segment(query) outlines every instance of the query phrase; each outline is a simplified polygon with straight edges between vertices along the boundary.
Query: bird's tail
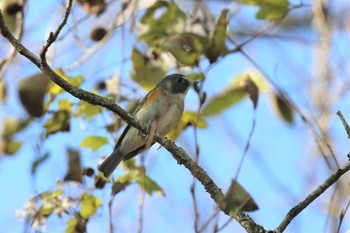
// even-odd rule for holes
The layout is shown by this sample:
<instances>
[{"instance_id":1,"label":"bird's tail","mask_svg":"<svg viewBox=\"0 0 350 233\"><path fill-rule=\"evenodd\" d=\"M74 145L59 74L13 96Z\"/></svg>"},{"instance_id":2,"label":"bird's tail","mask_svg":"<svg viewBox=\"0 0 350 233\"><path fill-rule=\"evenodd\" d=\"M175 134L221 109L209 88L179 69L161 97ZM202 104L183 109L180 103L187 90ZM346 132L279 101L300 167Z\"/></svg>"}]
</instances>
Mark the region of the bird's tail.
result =
<instances>
[{"instance_id":1,"label":"bird's tail","mask_svg":"<svg viewBox=\"0 0 350 233\"><path fill-rule=\"evenodd\" d=\"M124 156L118 151L120 150L114 150L112 154L108 157L100 164L98 168L100 172L102 172L105 177L109 177L113 172L119 164L123 159Z\"/></svg>"}]
</instances>

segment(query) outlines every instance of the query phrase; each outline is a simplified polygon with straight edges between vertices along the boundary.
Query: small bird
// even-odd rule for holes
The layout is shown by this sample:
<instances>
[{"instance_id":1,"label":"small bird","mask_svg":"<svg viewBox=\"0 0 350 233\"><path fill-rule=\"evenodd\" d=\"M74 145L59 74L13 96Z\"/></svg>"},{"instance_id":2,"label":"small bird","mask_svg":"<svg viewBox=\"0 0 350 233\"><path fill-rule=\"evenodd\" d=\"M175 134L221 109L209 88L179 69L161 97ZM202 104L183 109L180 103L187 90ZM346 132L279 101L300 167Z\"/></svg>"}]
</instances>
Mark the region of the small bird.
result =
<instances>
[{"instance_id":1,"label":"small bird","mask_svg":"<svg viewBox=\"0 0 350 233\"><path fill-rule=\"evenodd\" d=\"M167 76L154 87L141 101L134 113L136 118L146 124L149 130L148 131L154 130L158 133L163 136L167 135L176 125L179 121L184 111L184 98L192 84L183 74L172 74ZM127 125L117 142L111 155L104 160L98 167L99 171L102 172L105 177L109 177L120 163L121 162L132 158L155 143L152 141L149 146L148 140L153 140L147 137L134 127Z\"/></svg>"}]
</instances>

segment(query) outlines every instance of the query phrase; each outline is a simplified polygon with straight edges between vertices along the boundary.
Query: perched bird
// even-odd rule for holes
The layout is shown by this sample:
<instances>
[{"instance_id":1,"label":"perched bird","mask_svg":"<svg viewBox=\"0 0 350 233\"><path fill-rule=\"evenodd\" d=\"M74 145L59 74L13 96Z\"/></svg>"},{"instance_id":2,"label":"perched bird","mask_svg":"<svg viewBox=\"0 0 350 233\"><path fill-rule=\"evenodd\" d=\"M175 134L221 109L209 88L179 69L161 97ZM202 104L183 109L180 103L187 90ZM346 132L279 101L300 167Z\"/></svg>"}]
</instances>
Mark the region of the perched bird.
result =
<instances>
[{"instance_id":1,"label":"perched bird","mask_svg":"<svg viewBox=\"0 0 350 233\"><path fill-rule=\"evenodd\" d=\"M148 93L141 101L134 113L135 117L147 125L149 130L153 129L158 133L163 136L167 135L176 125L179 121L184 111L184 98L190 87L191 83L183 74L172 74L167 76L157 84L155 88ZM109 177L117 167L121 161L130 159L142 152L154 143L153 141L148 145L149 138L134 127L127 125L117 142L117 143L112 154L101 163L98 168L100 172L102 172L105 177Z\"/></svg>"}]
</instances>

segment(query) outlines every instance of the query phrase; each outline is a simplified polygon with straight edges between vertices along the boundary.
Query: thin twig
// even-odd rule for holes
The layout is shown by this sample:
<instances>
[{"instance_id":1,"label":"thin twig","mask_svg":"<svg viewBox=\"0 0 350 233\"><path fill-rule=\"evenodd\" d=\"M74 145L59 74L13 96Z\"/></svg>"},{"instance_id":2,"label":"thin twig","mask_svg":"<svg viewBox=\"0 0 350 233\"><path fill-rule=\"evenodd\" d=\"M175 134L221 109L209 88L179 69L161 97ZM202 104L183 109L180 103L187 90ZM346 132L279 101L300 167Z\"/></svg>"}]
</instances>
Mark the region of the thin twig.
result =
<instances>
[{"instance_id":1,"label":"thin twig","mask_svg":"<svg viewBox=\"0 0 350 233\"><path fill-rule=\"evenodd\" d=\"M286 94L269 76L247 53L242 49L242 45L236 43L232 37L228 36L228 39L234 44L236 48L230 51L230 53L239 52L251 62L268 80L273 86L281 97L292 109L300 115L302 119L305 124L309 129L313 135L316 141L320 151L330 170L332 167L324 151L319 142L319 141L323 142L328 149L338 169L339 168L339 164L337 160L333 150L331 146L328 142L324 135L324 133L316 120L315 123L318 127L321 132L321 135L319 135L310 122L301 111L294 103ZM273 28L281 23L286 16L286 14L283 18L273 25L272 29ZM291 9L297 9L306 5L300 4L295 6ZM263 30L260 35L264 34L268 31ZM256 36L254 39L258 38L260 36ZM246 42L250 42L254 40L249 40ZM243 41L243 45L247 44Z\"/></svg>"},{"instance_id":2,"label":"thin twig","mask_svg":"<svg viewBox=\"0 0 350 233\"><path fill-rule=\"evenodd\" d=\"M227 227L232 220L232 218L229 218L222 226L217 228L215 232L216 232L216 233L221 231L222 230Z\"/></svg>"},{"instance_id":3,"label":"thin twig","mask_svg":"<svg viewBox=\"0 0 350 233\"><path fill-rule=\"evenodd\" d=\"M278 94L294 111L300 115L302 120L313 135L322 156L330 169L332 169L332 167L330 163L327 155L321 145L320 142L324 143L324 144L328 149L335 163L337 168L339 168L340 167L336 157L332 148L325 138L324 139L324 134L322 130L317 121L314 121L314 122L318 128L321 134L322 135L319 134L310 121L305 115L297 106L287 94L282 90L256 62L244 51L241 49L239 52L255 66L268 80L273 86Z\"/></svg>"},{"instance_id":4,"label":"thin twig","mask_svg":"<svg viewBox=\"0 0 350 233\"><path fill-rule=\"evenodd\" d=\"M49 48L56 40L59 34L67 22L69 16L71 11L73 0L68 0L65 13L63 18L61 22L55 31L56 32L50 32L49 37L46 42L42 48L40 52L40 56L43 62L46 63L46 54Z\"/></svg>"},{"instance_id":5,"label":"thin twig","mask_svg":"<svg viewBox=\"0 0 350 233\"><path fill-rule=\"evenodd\" d=\"M332 210L334 205L337 192L338 191L339 183L337 183L334 188L332 192L332 194L330 198L330 203L328 207L327 216L324 228L324 231L325 233L328 226L328 224L332 216Z\"/></svg>"},{"instance_id":6,"label":"thin twig","mask_svg":"<svg viewBox=\"0 0 350 233\"><path fill-rule=\"evenodd\" d=\"M346 213L349 208L350 204L350 199L349 199L344 209L342 209L339 217L339 222L336 233L339 233L341 228L342 222L343 224L344 217Z\"/></svg>"},{"instance_id":7,"label":"thin twig","mask_svg":"<svg viewBox=\"0 0 350 233\"><path fill-rule=\"evenodd\" d=\"M220 209L219 209L216 207L215 207L212 214L211 215L203 224L199 230L199 232L203 232L208 226L213 219L220 213Z\"/></svg>"},{"instance_id":8,"label":"thin twig","mask_svg":"<svg viewBox=\"0 0 350 233\"><path fill-rule=\"evenodd\" d=\"M68 72L78 67L84 63L88 60L98 51L104 46L105 46L107 41L112 37L117 29L122 25L128 21L135 12L135 8L137 3L137 1L133 1L128 4L128 7L120 11L115 17L115 19L104 37L96 44L91 48L88 48L84 54L77 60L74 63L67 67L63 69L63 72ZM131 9L132 5L133 6L135 7Z\"/></svg>"},{"instance_id":9,"label":"thin twig","mask_svg":"<svg viewBox=\"0 0 350 233\"><path fill-rule=\"evenodd\" d=\"M111 198L108 203L108 207L109 221L109 229L110 231L108 232L113 233L114 233L114 226L112 216L112 206L115 195L112 195Z\"/></svg>"},{"instance_id":10,"label":"thin twig","mask_svg":"<svg viewBox=\"0 0 350 233\"><path fill-rule=\"evenodd\" d=\"M22 3L22 9L18 15L17 13L16 21L17 25L16 29L15 36L20 41L22 40L24 29L24 22L25 12L26 0L22 0L21 5ZM11 47L8 52L6 56L0 62L0 81L5 75L5 73L7 69L8 68L15 57L17 53L16 54L16 49L13 47Z\"/></svg>"},{"instance_id":11,"label":"thin twig","mask_svg":"<svg viewBox=\"0 0 350 233\"><path fill-rule=\"evenodd\" d=\"M350 162L347 162L344 166L343 168L339 169L333 174L328 178L320 185L310 194L301 202L290 210L279 226L276 228L276 232L283 232L292 220L311 203L325 191L331 186L344 174L348 171L350 170Z\"/></svg>"},{"instance_id":12,"label":"thin twig","mask_svg":"<svg viewBox=\"0 0 350 233\"><path fill-rule=\"evenodd\" d=\"M248 151L253 134L255 129L256 123L256 108L254 108L253 122L252 123L251 130L250 130L246 144L238 166L235 177L235 180L238 180L239 175Z\"/></svg>"},{"instance_id":13,"label":"thin twig","mask_svg":"<svg viewBox=\"0 0 350 233\"><path fill-rule=\"evenodd\" d=\"M196 233L200 232L199 229L199 214L196 196L196 192L195 188L197 179L194 177L193 176L193 181L190 188L190 191L192 199L194 212L194 230ZM200 92L198 93L199 101L199 106L197 112L196 118L196 122L194 124L194 131L195 151L195 163L197 163L198 165L200 153L198 141L198 134L197 123L200 112L202 106L202 102L200 98Z\"/></svg>"},{"instance_id":14,"label":"thin twig","mask_svg":"<svg viewBox=\"0 0 350 233\"><path fill-rule=\"evenodd\" d=\"M336 111L338 112L336 113L340 119L348 136L349 139L350 137L350 127L346 121L344 117L340 111Z\"/></svg>"},{"instance_id":15,"label":"thin twig","mask_svg":"<svg viewBox=\"0 0 350 233\"><path fill-rule=\"evenodd\" d=\"M142 233L143 227L143 208L145 204L145 183L145 175L143 172L143 177L141 181L142 183L143 181L143 187L140 188L139 205L139 213L138 222L137 233Z\"/></svg>"}]
</instances>

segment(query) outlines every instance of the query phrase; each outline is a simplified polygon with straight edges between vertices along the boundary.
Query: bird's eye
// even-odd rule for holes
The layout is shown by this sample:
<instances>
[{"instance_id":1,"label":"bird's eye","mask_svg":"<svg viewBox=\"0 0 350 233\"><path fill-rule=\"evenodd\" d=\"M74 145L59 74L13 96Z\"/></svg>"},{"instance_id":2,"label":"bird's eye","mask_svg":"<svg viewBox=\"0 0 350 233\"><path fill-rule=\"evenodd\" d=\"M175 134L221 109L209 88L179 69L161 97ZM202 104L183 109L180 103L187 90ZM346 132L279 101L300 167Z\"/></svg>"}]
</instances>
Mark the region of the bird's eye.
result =
<instances>
[{"instance_id":1,"label":"bird's eye","mask_svg":"<svg viewBox=\"0 0 350 233\"><path fill-rule=\"evenodd\" d=\"M182 83L184 79L180 77L178 79L177 77L177 81L180 85Z\"/></svg>"}]
</instances>

